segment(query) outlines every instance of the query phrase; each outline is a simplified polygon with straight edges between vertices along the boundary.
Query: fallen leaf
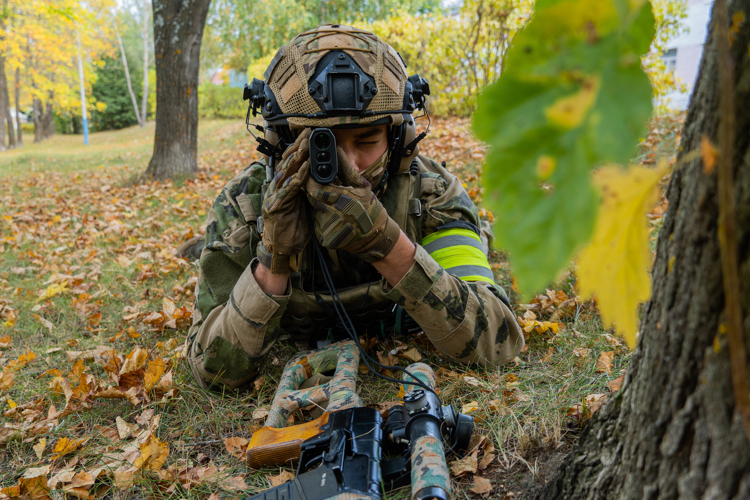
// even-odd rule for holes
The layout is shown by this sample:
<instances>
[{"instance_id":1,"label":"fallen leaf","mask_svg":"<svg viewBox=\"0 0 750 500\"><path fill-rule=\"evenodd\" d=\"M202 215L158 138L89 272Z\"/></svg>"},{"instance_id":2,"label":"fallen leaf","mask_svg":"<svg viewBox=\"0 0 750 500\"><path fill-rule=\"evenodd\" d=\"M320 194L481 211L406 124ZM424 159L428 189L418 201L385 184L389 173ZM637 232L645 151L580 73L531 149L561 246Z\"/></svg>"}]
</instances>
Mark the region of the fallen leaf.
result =
<instances>
[{"instance_id":1,"label":"fallen leaf","mask_svg":"<svg viewBox=\"0 0 750 500\"><path fill-rule=\"evenodd\" d=\"M578 347L573 350L573 354L578 357L581 358L586 358L591 351L592 350L588 348Z\"/></svg>"},{"instance_id":2,"label":"fallen leaf","mask_svg":"<svg viewBox=\"0 0 750 500\"><path fill-rule=\"evenodd\" d=\"M475 377L465 375L461 377L462 380L470 385L477 387L482 387L484 384L478 379Z\"/></svg>"},{"instance_id":3,"label":"fallen leaf","mask_svg":"<svg viewBox=\"0 0 750 500\"><path fill-rule=\"evenodd\" d=\"M51 467L51 463L43 466L34 468L28 468L24 473L22 477L29 479L32 479L41 476L45 476L49 474Z\"/></svg>"},{"instance_id":4,"label":"fallen leaf","mask_svg":"<svg viewBox=\"0 0 750 500\"><path fill-rule=\"evenodd\" d=\"M169 447L167 443L163 443L155 436L151 434L146 442L140 445L141 455L137 458L133 464L133 466L141 469L156 470L160 468L166 460L169 453Z\"/></svg>"},{"instance_id":5,"label":"fallen leaf","mask_svg":"<svg viewBox=\"0 0 750 500\"><path fill-rule=\"evenodd\" d=\"M253 386L256 392L260 391L263 386L265 383L265 376L261 376L259 377L253 381Z\"/></svg>"},{"instance_id":6,"label":"fallen leaf","mask_svg":"<svg viewBox=\"0 0 750 500\"><path fill-rule=\"evenodd\" d=\"M12 347L12 340L10 336L6 335L5 335L1 337L0 338L0 349L7 349L11 347Z\"/></svg>"},{"instance_id":7,"label":"fallen leaf","mask_svg":"<svg viewBox=\"0 0 750 500\"><path fill-rule=\"evenodd\" d=\"M246 448L249 441L247 439L240 437L231 437L229 438L224 438L223 441L225 445L226 450L231 454L236 456L240 456L244 457Z\"/></svg>"},{"instance_id":8,"label":"fallen leaf","mask_svg":"<svg viewBox=\"0 0 750 500\"><path fill-rule=\"evenodd\" d=\"M478 465L476 453L472 453L459 460L455 460L450 467L451 475L454 477L461 477L465 475L470 473L472 474L476 473Z\"/></svg>"},{"instance_id":9,"label":"fallen leaf","mask_svg":"<svg viewBox=\"0 0 750 500\"><path fill-rule=\"evenodd\" d=\"M607 385L612 392L615 393L619 391L624 380L624 375L623 375L609 382Z\"/></svg>"},{"instance_id":10,"label":"fallen leaf","mask_svg":"<svg viewBox=\"0 0 750 500\"><path fill-rule=\"evenodd\" d=\"M140 427L136 424L129 424L123 419L119 416L116 416L116 425L119 438L123 440L130 436L137 430L140 430Z\"/></svg>"},{"instance_id":11,"label":"fallen leaf","mask_svg":"<svg viewBox=\"0 0 750 500\"><path fill-rule=\"evenodd\" d=\"M611 370L612 362L614 358L614 351L602 351L596 363L595 373L604 373L609 374Z\"/></svg>"},{"instance_id":12,"label":"fallen leaf","mask_svg":"<svg viewBox=\"0 0 750 500\"><path fill-rule=\"evenodd\" d=\"M54 329L54 324L49 321L46 319L36 314L31 314L51 333L52 333Z\"/></svg>"},{"instance_id":13,"label":"fallen leaf","mask_svg":"<svg viewBox=\"0 0 750 500\"><path fill-rule=\"evenodd\" d=\"M473 487L469 490L472 492L484 496L490 493L493 489L490 479L479 476L474 476L473 481Z\"/></svg>"},{"instance_id":14,"label":"fallen leaf","mask_svg":"<svg viewBox=\"0 0 750 500\"><path fill-rule=\"evenodd\" d=\"M493 453L487 453L479 460L478 465L478 467L483 470L487 469L491 462L495 459L496 455Z\"/></svg>"},{"instance_id":15,"label":"fallen leaf","mask_svg":"<svg viewBox=\"0 0 750 500\"><path fill-rule=\"evenodd\" d=\"M390 411L393 407L398 405L402 405L404 403L401 401L392 401L388 402L381 402L377 403L368 405L366 405L372 407L374 406L378 411L384 419L388 416Z\"/></svg>"},{"instance_id":16,"label":"fallen leaf","mask_svg":"<svg viewBox=\"0 0 750 500\"><path fill-rule=\"evenodd\" d=\"M465 414L478 411L479 409L479 405L477 401L473 401L469 403L462 406L461 412Z\"/></svg>"},{"instance_id":17,"label":"fallen leaf","mask_svg":"<svg viewBox=\"0 0 750 500\"><path fill-rule=\"evenodd\" d=\"M33 450L34 450L39 460L41 460L44 450L45 450L47 441L46 438L40 438L40 439L37 444L33 446Z\"/></svg>"},{"instance_id":18,"label":"fallen leaf","mask_svg":"<svg viewBox=\"0 0 750 500\"><path fill-rule=\"evenodd\" d=\"M409 348L409 349L399 353L397 356L405 358L414 363L422 361L422 357L418 350L414 347Z\"/></svg>"},{"instance_id":19,"label":"fallen leaf","mask_svg":"<svg viewBox=\"0 0 750 500\"><path fill-rule=\"evenodd\" d=\"M278 486L290 480L294 479L294 474L284 469L279 475L275 476L265 476L270 482L272 487Z\"/></svg>"},{"instance_id":20,"label":"fallen leaf","mask_svg":"<svg viewBox=\"0 0 750 500\"><path fill-rule=\"evenodd\" d=\"M14 384L14 372L10 371L4 371L0 373L0 391L10 389Z\"/></svg>"},{"instance_id":21,"label":"fallen leaf","mask_svg":"<svg viewBox=\"0 0 750 500\"><path fill-rule=\"evenodd\" d=\"M269 410L264 408L259 408L252 411L252 419L255 420L264 419L268 416L269 412Z\"/></svg>"},{"instance_id":22,"label":"fallen leaf","mask_svg":"<svg viewBox=\"0 0 750 500\"><path fill-rule=\"evenodd\" d=\"M548 363L551 361L553 353L554 353L554 347L549 347L548 351L545 355L541 360L542 363Z\"/></svg>"}]
</instances>

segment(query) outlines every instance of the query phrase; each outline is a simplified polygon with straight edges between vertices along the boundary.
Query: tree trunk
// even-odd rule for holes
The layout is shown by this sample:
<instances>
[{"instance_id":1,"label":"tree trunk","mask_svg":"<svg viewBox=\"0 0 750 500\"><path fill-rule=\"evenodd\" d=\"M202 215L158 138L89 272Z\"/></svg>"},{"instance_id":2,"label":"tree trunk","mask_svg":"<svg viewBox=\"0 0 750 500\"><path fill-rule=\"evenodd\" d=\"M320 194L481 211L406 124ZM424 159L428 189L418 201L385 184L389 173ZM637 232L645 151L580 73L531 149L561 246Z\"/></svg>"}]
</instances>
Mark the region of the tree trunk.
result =
<instances>
[{"instance_id":1,"label":"tree trunk","mask_svg":"<svg viewBox=\"0 0 750 500\"><path fill-rule=\"evenodd\" d=\"M9 115L9 111L7 108L7 101L6 99L8 90L7 85L7 81L5 73L5 57L0 54L0 151L6 151L6 133L5 128L7 116ZM10 124L10 125L12 129L12 124Z\"/></svg>"},{"instance_id":2,"label":"tree trunk","mask_svg":"<svg viewBox=\"0 0 750 500\"><path fill-rule=\"evenodd\" d=\"M667 192L669 207L659 236L653 274L653 294L643 313L639 341L620 392L593 418L545 491L544 498L671 499L675 498L750 499L750 445L736 408L726 330L723 326L725 305L718 231L717 171L706 174L700 156L702 136L718 144L719 94L716 42L713 18L699 76L683 130L680 158L697 156L674 170ZM746 54L750 38L750 0L731 1L729 16L742 12L746 21L734 35L731 50L735 68L735 140L732 158L740 278L746 356L750 330L750 84L750 60Z\"/></svg>"},{"instance_id":3,"label":"tree trunk","mask_svg":"<svg viewBox=\"0 0 750 500\"><path fill-rule=\"evenodd\" d=\"M54 120L52 99L53 99L52 93L50 93L49 100L47 104L46 109L42 117L43 130L44 138L47 139L51 138L55 133L55 127Z\"/></svg>"},{"instance_id":4,"label":"tree trunk","mask_svg":"<svg viewBox=\"0 0 750 500\"><path fill-rule=\"evenodd\" d=\"M145 126L147 119L147 111L149 84L149 80L148 76L149 70L149 43L148 29L149 27L148 4L147 0L143 0L142 17L142 29L143 51L143 87L141 105L141 112L142 120L141 127Z\"/></svg>"},{"instance_id":5,"label":"tree trunk","mask_svg":"<svg viewBox=\"0 0 750 500\"><path fill-rule=\"evenodd\" d=\"M198 89L200 46L210 0L153 0L153 20L156 61L157 85L156 125L153 156L146 171L147 176L153 178L170 178L177 174L190 174L197 171Z\"/></svg>"},{"instance_id":6,"label":"tree trunk","mask_svg":"<svg viewBox=\"0 0 750 500\"><path fill-rule=\"evenodd\" d=\"M16 138L14 128L14 124L13 119L11 115L10 108L9 88L7 82L5 68L3 68L2 75L2 79L6 81L4 87L5 91L3 97L5 103L4 105L6 113L6 117L8 132L8 147L11 149L16 148Z\"/></svg>"},{"instance_id":7,"label":"tree trunk","mask_svg":"<svg viewBox=\"0 0 750 500\"><path fill-rule=\"evenodd\" d=\"M20 116L20 67L16 67L15 80L14 84L15 90L15 115L17 131L17 147L23 147L23 137L22 126Z\"/></svg>"},{"instance_id":8,"label":"tree trunk","mask_svg":"<svg viewBox=\"0 0 750 500\"><path fill-rule=\"evenodd\" d=\"M38 143L42 141L44 137L42 114L42 104L40 100L36 96L33 100L32 116L34 127L34 143Z\"/></svg>"}]
</instances>

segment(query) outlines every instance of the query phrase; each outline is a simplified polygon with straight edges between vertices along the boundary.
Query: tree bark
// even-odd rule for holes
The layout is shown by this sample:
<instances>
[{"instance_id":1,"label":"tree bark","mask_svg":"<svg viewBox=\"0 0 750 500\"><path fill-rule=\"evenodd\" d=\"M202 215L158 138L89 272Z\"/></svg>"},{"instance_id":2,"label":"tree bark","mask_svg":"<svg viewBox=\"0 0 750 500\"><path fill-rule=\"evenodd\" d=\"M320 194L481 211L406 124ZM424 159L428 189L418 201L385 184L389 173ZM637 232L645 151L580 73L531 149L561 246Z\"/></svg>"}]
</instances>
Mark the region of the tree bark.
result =
<instances>
[{"instance_id":1,"label":"tree bark","mask_svg":"<svg viewBox=\"0 0 750 500\"><path fill-rule=\"evenodd\" d=\"M678 498L750 499L750 445L736 408L724 314L725 304L718 230L717 172L707 173L700 157L702 136L716 144L720 118L718 76L714 14L706 42L698 80L684 126L680 154L667 191L669 206L658 241L653 273L653 294L643 313L639 341L620 392L593 418L545 491L543 498L671 499ZM750 330L750 84L750 60L747 55L750 33L746 21L732 37L731 51L735 69L735 138L732 159L734 174L734 195L744 340L743 353L746 357ZM750 0L734 0L730 5L729 19L741 11L750 20Z\"/></svg>"},{"instance_id":2,"label":"tree bark","mask_svg":"<svg viewBox=\"0 0 750 500\"><path fill-rule=\"evenodd\" d=\"M10 90L7 83L7 79L4 66L2 69L2 79L6 81L4 87L5 91L3 97L4 101L4 105L6 113L7 128L8 134L8 147L12 149L17 147L16 142L16 137L15 135L13 118L12 118L10 110L10 101L9 92Z\"/></svg>"},{"instance_id":3,"label":"tree bark","mask_svg":"<svg viewBox=\"0 0 750 500\"><path fill-rule=\"evenodd\" d=\"M145 126L147 119L147 111L149 84L149 79L148 75L149 71L149 39L148 30L149 26L148 5L148 0L143 0L142 17L142 29L143 51L143 87L141 105L141 112L142 120L141 127Z\"/></svg>"},{"instance_id":4,"label":"tree bark","mask_svg":"<svg viewBox=\"0 0 750 500\"><path fill-rule=\"evenodd\" d=\"M14 84L15 90L15 113L17 132L17 147L23 147L23 134L21 121L20 116L20 67L16 67L15 80Z\"/></svg>"},{"instance_id":5,"label":"tree bark","mask_svg":"<svg viewBox=\"0 0 750 500\"><path fill-rule=\"evenodd\" d=\"M34 127L34 143L39 143L44 139L44 135L42 115L43 111L41 102L36 96L33 100L32 109L32 115Z\"/></svg>"},{"instance_id":6,"label":"tree bark","mask_svg":"<svg viewBox=\"0 0 750 500\"><path fill-rule=\"evenodd\" d=\"M43 130L44 139L48 139L52 137L55 133L55 128L53 110L53 96L51 92L47 103L46 108L42 116L42 120Z\"/></svg>"},{"instance_id":7,"label":"tree bark","mask_svg":"<svg viewBox=\"0 0 750 500\"><path fill-rule=\"evenodd\" d=\"M157 81L156 125L153 155L145 175L152 178L171 178L178 174L191 174L197 171L198 91L200 48L210 0L153 0L153 18Z\"/></svg>"}]
</instances>

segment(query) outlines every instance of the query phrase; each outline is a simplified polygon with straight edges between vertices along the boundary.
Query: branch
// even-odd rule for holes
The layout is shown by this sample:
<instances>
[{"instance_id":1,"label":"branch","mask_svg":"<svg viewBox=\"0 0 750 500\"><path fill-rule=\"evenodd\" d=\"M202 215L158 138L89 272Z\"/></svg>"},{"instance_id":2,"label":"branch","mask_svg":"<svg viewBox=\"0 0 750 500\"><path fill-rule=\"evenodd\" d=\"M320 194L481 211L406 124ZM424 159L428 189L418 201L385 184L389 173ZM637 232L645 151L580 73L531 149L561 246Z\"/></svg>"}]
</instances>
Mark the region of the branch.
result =
<instances>
[{"instance_id":1,"label":"branch","mask_svg":"<svg viewBox=\"0 0 750 500\"><path fill-rule=\"evenodd\" d=\"M720 117L718 142L720 153L718 159L718 188L719 222L718 233L721 257L725 302L725 310L735 404L749 440L750 438L750 392L748 388L746 360L746 348L744 340L740 294L739 271L733 187L733 171L735 128L735 110L734 106L735 88L733 62L730 49L729 34L728 8L726 0L717 0L715 7L717 50L719 81Z\"/></svg>"}]
</instances>

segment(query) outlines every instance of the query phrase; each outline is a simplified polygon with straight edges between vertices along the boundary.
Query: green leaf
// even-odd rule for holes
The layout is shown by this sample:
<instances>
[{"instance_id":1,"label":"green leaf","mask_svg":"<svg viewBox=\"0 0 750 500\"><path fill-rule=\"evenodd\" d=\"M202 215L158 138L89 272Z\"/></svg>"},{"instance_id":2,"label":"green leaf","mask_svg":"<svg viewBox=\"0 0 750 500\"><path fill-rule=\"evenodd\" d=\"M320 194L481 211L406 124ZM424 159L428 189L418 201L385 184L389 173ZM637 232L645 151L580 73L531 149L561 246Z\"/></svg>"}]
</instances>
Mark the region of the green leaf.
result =
<instances>
[{"instance_id":1,"label":"green leaf","mask_svg":"<svg viewBox=\"0 0 750 500\"><path fill-rule=\"evenodd\" d=\"M640 55L647 50L654 33L654 21L649 3L626 0L538 0L533 20L515 39L507 57L507 67L502 77L480 96L473 123L474 133L491 146L484 171L485 203L499 217L494 229L499 246L509 251L520 291L526 296L542 288L561 270L567 266L574 252L591 237L599 200L590 178L590 169L609 163L626 163L632 156L651 114L651 86L640 66Z\"/></svg>"}]
</instances>

